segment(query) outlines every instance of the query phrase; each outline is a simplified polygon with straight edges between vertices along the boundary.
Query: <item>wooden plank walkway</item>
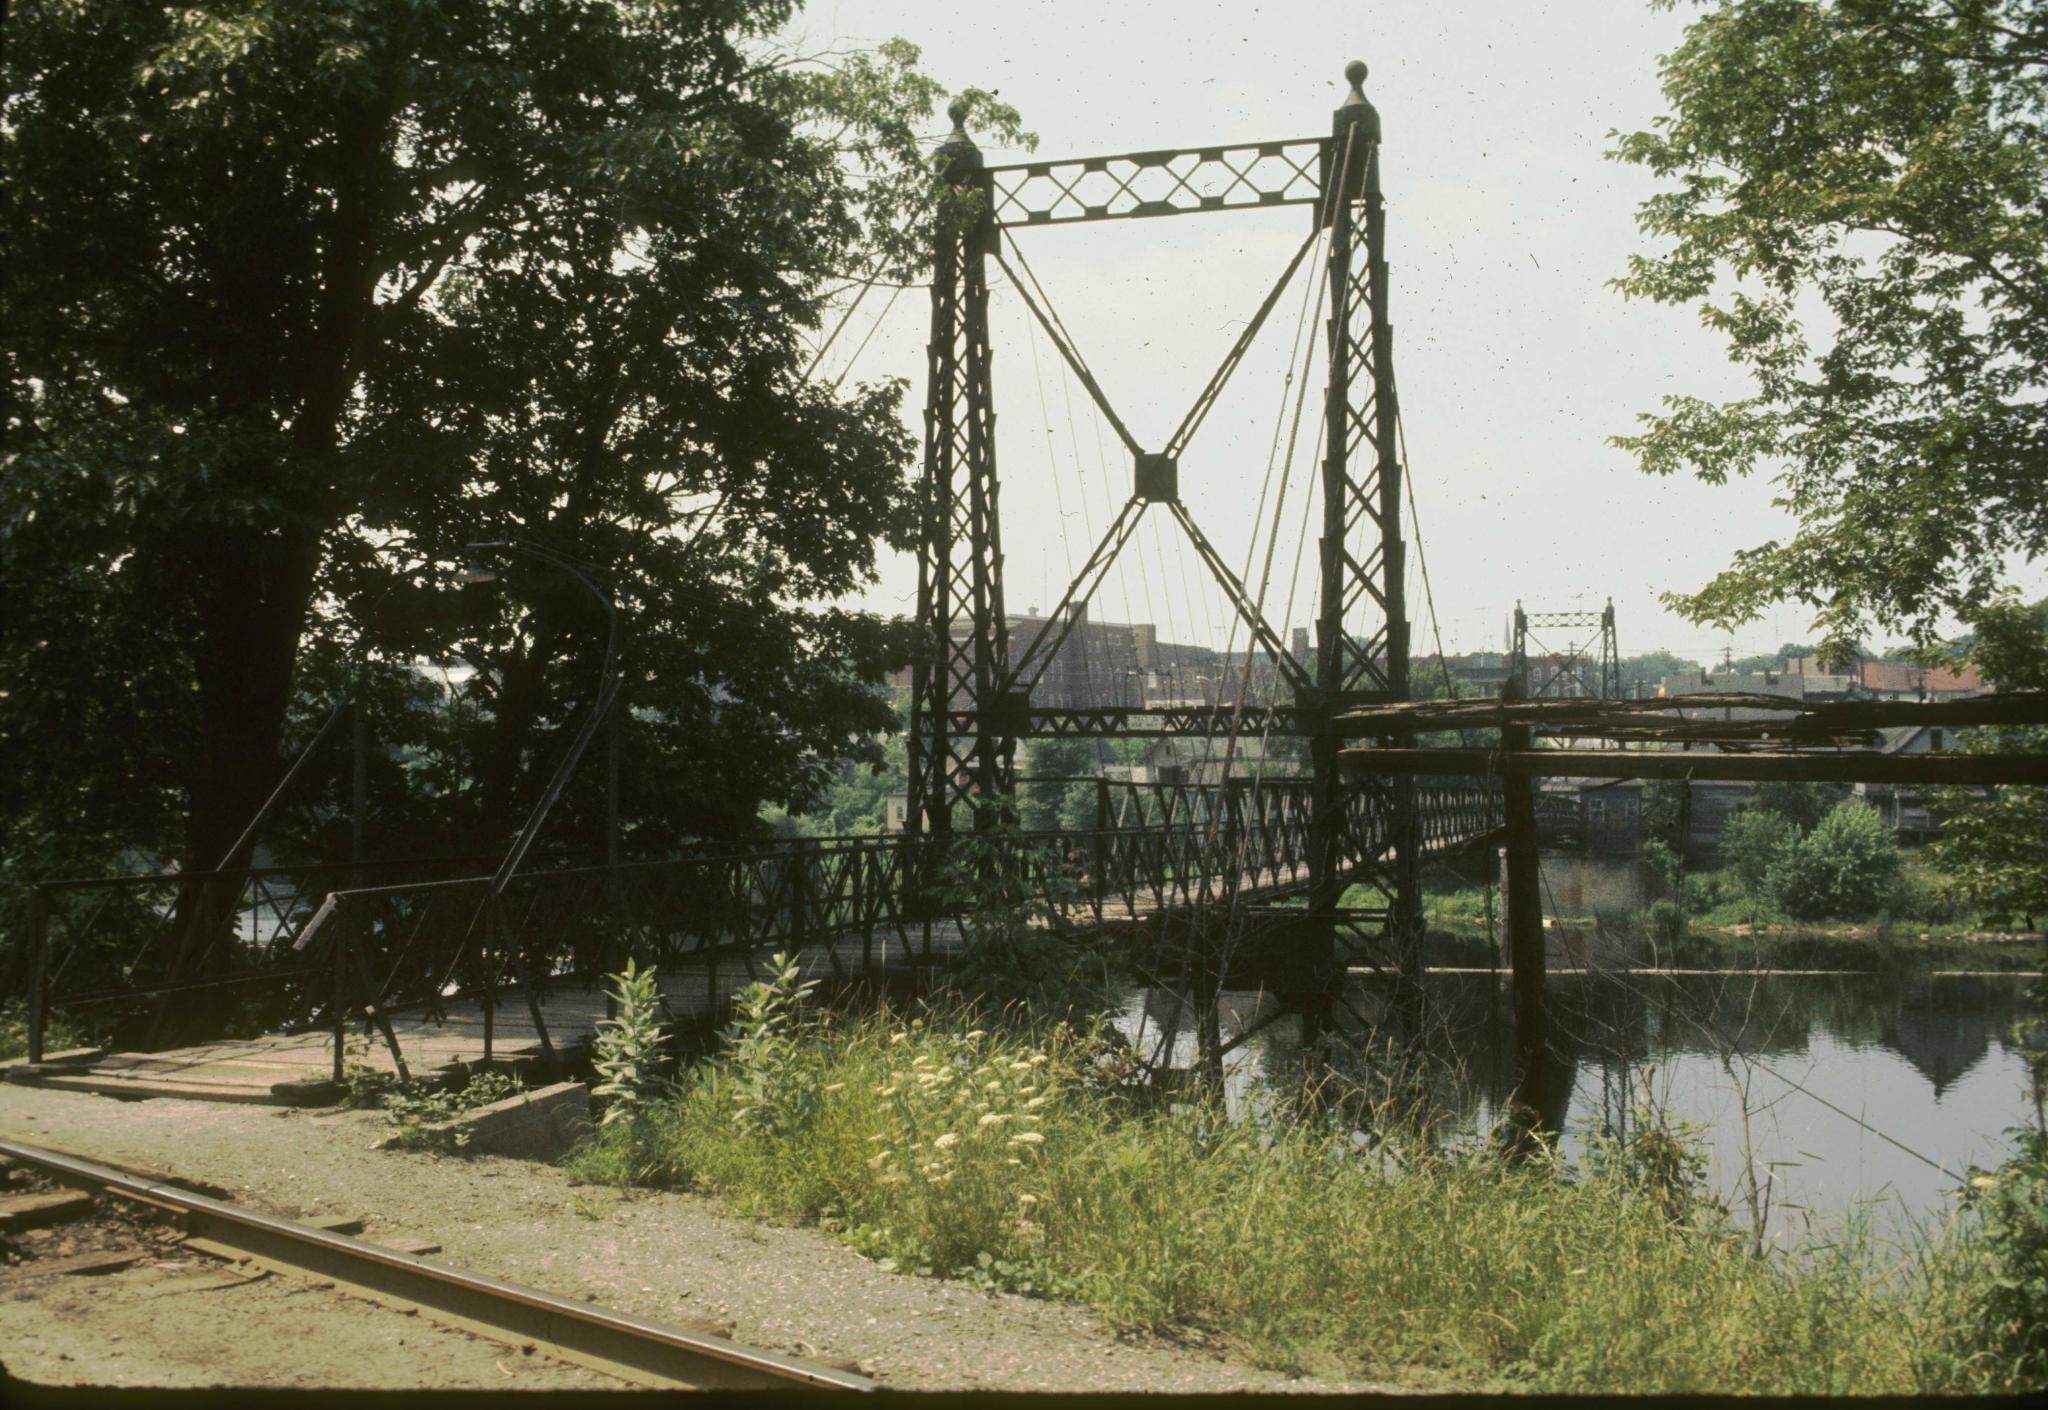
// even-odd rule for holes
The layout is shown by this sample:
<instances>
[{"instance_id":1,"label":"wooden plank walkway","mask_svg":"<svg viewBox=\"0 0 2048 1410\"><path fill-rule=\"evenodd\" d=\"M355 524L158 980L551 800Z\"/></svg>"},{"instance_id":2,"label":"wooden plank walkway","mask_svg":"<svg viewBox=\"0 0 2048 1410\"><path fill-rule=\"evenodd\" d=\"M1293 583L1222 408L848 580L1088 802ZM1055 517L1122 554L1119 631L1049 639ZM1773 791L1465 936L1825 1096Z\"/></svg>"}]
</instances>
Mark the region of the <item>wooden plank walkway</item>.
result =
<instances>
[{"instance_id":1,"label":"wooden plank walkway","mask_svg":"<svg viewBox=\"0 0 2048 1410\"><path fill-rule=\"evenodd\" d=\"M331 1101L332 1030L214 1041L160 1052L56 1054L40 1064L15 1063L0 1069L9 1082L136 1099L156 1097L285 1105ZM452 999L439 1019L418 1008L394 1011L389 1019L412 1077L434 1077L483 1059L483 1010L478 998ZM737 953L656 968L664 1001L674 1021L687 1022L712 1011L758 976L774 945L749 956ZM879 961L865 972L878 975L908 971L903 938L849 933L798 950L799 970L809 980L862 974L865 947ZM589 1046L606 1011L605 994L595 983L551 984L539 1005L551 1042L560 1058L573 1059ZM532 1062L544 1055L523 988L502 992L493 1024L493 1059L505 1063ZM365 1022L351 1026L361 1038L353 1061L373 1071L396 1076L395 1062L379 1031ZM961 948L957 926L933 924L930 960L916 955L916 963L939 963Z\"/></svg>"}]
</instances>

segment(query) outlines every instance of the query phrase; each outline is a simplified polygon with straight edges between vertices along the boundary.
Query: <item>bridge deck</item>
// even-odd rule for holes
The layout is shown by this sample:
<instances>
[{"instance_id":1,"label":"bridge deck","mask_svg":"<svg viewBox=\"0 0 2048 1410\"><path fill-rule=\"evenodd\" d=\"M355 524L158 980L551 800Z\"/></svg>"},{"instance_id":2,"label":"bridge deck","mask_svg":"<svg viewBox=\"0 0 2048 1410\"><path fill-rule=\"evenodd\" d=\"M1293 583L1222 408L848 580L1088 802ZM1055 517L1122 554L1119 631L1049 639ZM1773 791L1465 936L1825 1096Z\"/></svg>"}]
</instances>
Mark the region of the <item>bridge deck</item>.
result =
<instances>
[{"instance_id":1,"label":"bridge deck","mask_svg":"<svg viewBox=\"0 0 2048 1410\"><path fill-rule=\"evenodd\" d=\"M130 1098L169 1097L216 1101L290 1104L331 1099L332 1032L322 1030L225 1040L158 1052L85 1053L3 1068L8 1081ZM392 1027L413 1077L428 1077L484 1059L482 1000L457 997L437 1019L418 1006L390 1013ZM852 932L798 950L799 968L806 978L824 979L866 972L877 976L943 961L961 948L957 926L934 924L929 953L912 956L877 937L864 967L864 936ZM754 955L731 953L657 968L664 1003L675 1021L687 1022L712 1012L758 975L769 949ZM565 981L548 987L539 1004L550 1041L560 1057L573 1058L588 1047L607 1008L603 989L594 983ZM544 1055L523 988L502 991L493 1023L493 1060L516 1064ZM353 1060L372 1071L395 1076L395 1061L377 1029L361 1022L351 1028L366 1039Z\"/></svg>"},{"instance_id":2,"label":"bridge deck","mask_svg":"<svg viewBox=\"0 0 2048 1410\"><path fill-rule=\"evenodd\" d=\"M331 1101L332 1043L331 1029L217 1041L158 1052L86 1052L0 1068L8 1081L130 1098L175 1097L197 1100L283 1104ZM895 926L879 926L869 933L848 930L797 949L800 968L806 978L883 977L945 962L961 949L957 925L934 922L927 945L922 926L909 934ZM438 1019L419 1006L390 1011L390 1020L409 1069L414 1077L445 1075L455 1067L483 1060L483 1011L478 998L450 999ZM777 946L765 945L753 952L694 957L657 966L664 1002L675 1021L688 1022L717 1010L740 987L758 977L761 963ZM606 1011L604 993L595 983L565 981L550 986L539 1007L557 1056L573 1059L588 1048ZM500 994L493 1025L492 1055L495 1061L516 1064L544 1055L523 989L509 988ZM395 1076L393 1057L377 1029L360 1022L351 1030L365 1037L353 1061L373 1071ZM1240 893L1247 900L1270 899L1298 888L1306 879L1305 865L1270 872ZM1130 924L1160 913L1158 904L1142 896L1134 906L1123 900L1104 901L1099 913L1103 925ZM1093 906L1077 908L1076 920L1091 924L1097 913Z\"/></svg>"}]
</instances>

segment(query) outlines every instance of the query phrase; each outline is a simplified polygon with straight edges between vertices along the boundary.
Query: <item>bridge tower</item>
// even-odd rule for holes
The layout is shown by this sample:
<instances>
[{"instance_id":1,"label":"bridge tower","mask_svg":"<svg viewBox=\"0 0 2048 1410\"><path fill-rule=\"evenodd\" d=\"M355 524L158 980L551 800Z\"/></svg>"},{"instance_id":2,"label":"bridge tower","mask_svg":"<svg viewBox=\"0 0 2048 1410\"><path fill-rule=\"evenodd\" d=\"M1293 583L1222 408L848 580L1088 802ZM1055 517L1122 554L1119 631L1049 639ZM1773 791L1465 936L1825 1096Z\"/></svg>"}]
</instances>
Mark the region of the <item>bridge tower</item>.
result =
<instances>
[{"instance_id":1,"label":"bridge tower","mask_svg":"<svg viewBox=\"0 0 2048 1410\"><path fill-rule=\"evenodd\" d=\"M1518 601L1514 610L1510 669L1525 698L1585 697L1620 698L1621 691L1615 611L1610 598L1601 612L1527 613ZM1536 643L1546 660L1532 671L1529 649L1533 629L1567 632L1561 648L1553 648L1539 639Z\"/></svg>"},{"instance_id":2,"label":"bridge tower","mask_svg":"<svg viewBox=\"0 0 2048 1410\"><path fill-rule=\"evenodd\" d=\"M913 669L908 832L937 838L989 819L989 803L1012 794L1016 745L1023 736L1302 735L1311 743L1310 817L1293 844L1306 851L1308 913L1285 911L1297 990L1326 988L1340 979L1344 951L1419 974L1422 926L1414 784L1409 780L1347 780L1339 771L1335 719L1348 708L1409 697L1409 651L1397 397L1393 372L1379 114L1363 93L1366 65L1353 61L1329 136L989 167L964 129L965 107L953 105L954 133L940 150L942 191L933 261L917 610L923 645ZM1307 205L1313 218L1304 244L1164 447L1140 445L1102 391L1015 244L1014 228L1273 207ZM1327 306L1319 593L1314 662L1298 662L1262 605L1210 543L1179 496L1180 456L1290 279L1320 241ZM1130 497L1033 640L1013 652L1006 630L988 318L988 259L993 258L1131 455ZM1156 714L1118 708L1038 708L1031 694L1147 510L1157 507L1177 523L1292 697L1270 708L1222 702ZM1354 883L1365 886L1366 905L1346 909L1341 901Z\"/></svg>"}]
</instances>

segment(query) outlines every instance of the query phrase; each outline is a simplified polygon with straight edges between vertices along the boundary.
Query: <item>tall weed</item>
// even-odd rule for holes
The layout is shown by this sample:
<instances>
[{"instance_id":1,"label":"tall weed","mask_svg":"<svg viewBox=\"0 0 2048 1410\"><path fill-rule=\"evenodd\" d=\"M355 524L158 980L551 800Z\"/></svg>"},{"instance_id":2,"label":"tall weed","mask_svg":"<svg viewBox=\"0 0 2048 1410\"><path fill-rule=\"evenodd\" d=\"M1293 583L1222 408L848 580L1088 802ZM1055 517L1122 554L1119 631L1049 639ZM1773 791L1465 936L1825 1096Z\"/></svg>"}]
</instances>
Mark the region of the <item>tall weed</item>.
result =
<instances>
[{"instance_id":1,"label":"tall weed","mask_svg":"<svg viewBox=\"0 0 2048 1410\"><path fill-rule=\"evenodd\" d=\"M1477 1148L1356 1133L1352 1119L1230 1120L1207 1102L1159 1106L1099 1076L1100 1048L1066 1025L1031 1034L886 1013L809 1026L800 1038L764 1049L741 1031L727 1060L688 1073L674 1098L628 1128L603 1130L573 1158L585 1178L699 1185L753 1216L816 1222L900 1269L1091 1302L1118 1326L1212 1339L1265 1366L1375 1376L1421 1385L1526 1385L1568 1390L1874 1393L1976 1388L1989 1383L1968 1332L1983 1267L1971 1242L1951 1232L1934 1238L1916 1263L1887 1265L1853 1229L1797 1258L1754 1258L1718 1206L1689 1197L1692 1169L1678 1146L1569 1169L1550 1157L1508 1166ZM746 1052L773 1052L770 1089L745 1072Z\"/></svg>"}]
</instances>

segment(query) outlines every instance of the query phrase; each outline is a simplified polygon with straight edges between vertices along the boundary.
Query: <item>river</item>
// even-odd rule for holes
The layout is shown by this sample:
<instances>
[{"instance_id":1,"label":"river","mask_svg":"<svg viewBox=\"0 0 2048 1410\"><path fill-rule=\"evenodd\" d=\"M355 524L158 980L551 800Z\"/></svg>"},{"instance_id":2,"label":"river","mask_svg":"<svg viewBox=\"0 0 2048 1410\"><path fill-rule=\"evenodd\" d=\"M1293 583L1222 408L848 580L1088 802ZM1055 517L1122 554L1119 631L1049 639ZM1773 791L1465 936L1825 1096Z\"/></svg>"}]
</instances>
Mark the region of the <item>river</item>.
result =
<instances>
[{"instance_id":1,"label":"river","mask_svg":"<svg viewBox=\"0 0 2048 1410\"><path fill-rule=\"evenodd\" d=\"M1767 1229L1794 1239L1812 1215L1833 1224L1853 1210L1867 1213L1880 1235L1906 1244L1918 1229L1947 1216L1970 1164L1995 1165L2009 1148L2004 1130L2026 1119L2025 1064L2010 1031L2025 1012L2028 977L1890 973L1664 974L1563 971L1551 976L1552 1021L1562 1072L1548 1113L1571 1159L1583 1159L1590 1134L1636 1120L1646 1097L1673 1123L1689 1127L1705 1154L1712 1187L1746 1218L1741 1171L1753 1159L1769 1202ZM1455 1128L1472 1135L1490 1129L1513 1076L1511 1008L1506 978L1482 971L1431 974L1422 1040L1403 1049L1424 1051L1443 1081ZM1258 1104L1291 1076L1299 1020L1287 1016L1256 1033L1226 1057L1226 1093L1235 1111ZM1121 1025L1156 1056L1170 1001L1157 992L1133 995ZM1228 994L1223 999L1225 1039L1270 1012L1255 994ZM1356 979L1343 997L1368 1019L1385 1007L1375 980ZM1193 1056L1184 1023L1173 1045L1178 1063Z\"/></svg>"}]
</instances>

